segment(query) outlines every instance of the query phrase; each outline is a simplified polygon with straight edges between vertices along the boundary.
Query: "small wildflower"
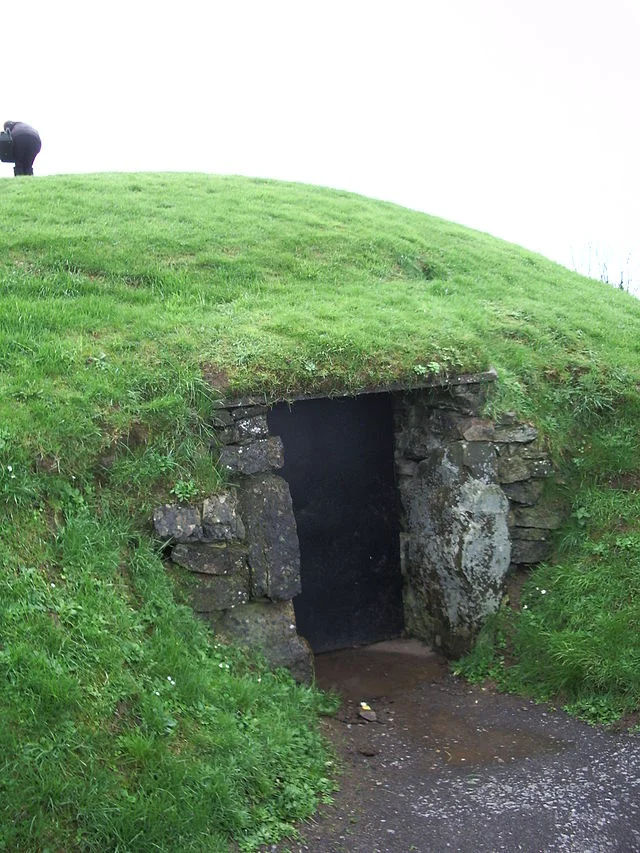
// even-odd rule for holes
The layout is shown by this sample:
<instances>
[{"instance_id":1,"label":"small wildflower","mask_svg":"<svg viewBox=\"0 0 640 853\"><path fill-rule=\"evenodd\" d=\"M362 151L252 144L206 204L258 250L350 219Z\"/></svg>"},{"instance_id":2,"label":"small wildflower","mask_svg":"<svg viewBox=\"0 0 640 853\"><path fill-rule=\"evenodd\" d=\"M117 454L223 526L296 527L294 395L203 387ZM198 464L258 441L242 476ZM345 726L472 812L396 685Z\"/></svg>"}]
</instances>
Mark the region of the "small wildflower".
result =
<instances>
[{"instance_id":1,"label":"small wildflower","mask_svg":"<svg viewBox=\"0 0 640 853\"><path fill-rule=\"evenodd\" d=\"M526 604L524 604L522 609L524 610L528 609L528 605Z\"/></svg>"},{"instance_id":2,"label":"small wildflower","mask_svg":"<svg viewBox=\"0 0 640 853\"><path fill-rule=\"evenodd\" d=\"M545 590L547 589L542 589L541 592L542 595L545 595L547 591Z\"/></svg>"},{"instance_id":3,"label":"small wildflower","mask_svg":"<svg viewBox=\"0 0 640 853\"><path fill-rule=\"evenodd\" d=\"M159 696L160 696L160 694L158 690L155 690L153 691L154 695Z\"/></svg>"},{"instance_id":4,"label":"small wildflower","mask_svg":"<svg viewBox=\"0 0 640 853\"><path fill-rule=\"evenodd\" d=\"M12 473L13 469L11 465L7 465L7 469L10 473L11 471Z\"/></svg>"},{"instance_id":5,"label":"small wildflower","mask_svg":"<svg viewBox=\"0 0 640 853\"><path fill-rule=\"evenodd\" d=\"M53 582L50 583L51 588L55 588L55 583Z\"/></svg>"}]
</instances>

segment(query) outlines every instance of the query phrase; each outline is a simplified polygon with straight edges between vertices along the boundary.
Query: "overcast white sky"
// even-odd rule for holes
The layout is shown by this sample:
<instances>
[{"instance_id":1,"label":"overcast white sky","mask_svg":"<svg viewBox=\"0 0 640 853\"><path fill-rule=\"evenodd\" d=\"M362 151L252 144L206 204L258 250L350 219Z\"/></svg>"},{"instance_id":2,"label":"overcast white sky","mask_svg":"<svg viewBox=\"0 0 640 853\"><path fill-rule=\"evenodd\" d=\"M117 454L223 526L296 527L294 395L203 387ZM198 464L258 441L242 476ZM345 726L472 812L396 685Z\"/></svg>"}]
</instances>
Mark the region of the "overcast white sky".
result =
<instances>
[{"instance_id":1,"label":"overcast white sky","mask_svg":"<svg viewBox=\"0 0 640 853\"><path fill-rule=\"evenodd\" d=\"M640 0L367 0L176 0L172 2L41 0L29 9L26 25L18 6L4 12L2 119L23 120L39 128L44 145L35 165L36 174L114 171L196 171L269 177L331 186L389 200L479 229L530 248L572 267L598 275L605 261L612 280L633 278L632 286L640 293ZM1 164L0 175L12 176L11 165Z\"/></svg>"}]
</instances>

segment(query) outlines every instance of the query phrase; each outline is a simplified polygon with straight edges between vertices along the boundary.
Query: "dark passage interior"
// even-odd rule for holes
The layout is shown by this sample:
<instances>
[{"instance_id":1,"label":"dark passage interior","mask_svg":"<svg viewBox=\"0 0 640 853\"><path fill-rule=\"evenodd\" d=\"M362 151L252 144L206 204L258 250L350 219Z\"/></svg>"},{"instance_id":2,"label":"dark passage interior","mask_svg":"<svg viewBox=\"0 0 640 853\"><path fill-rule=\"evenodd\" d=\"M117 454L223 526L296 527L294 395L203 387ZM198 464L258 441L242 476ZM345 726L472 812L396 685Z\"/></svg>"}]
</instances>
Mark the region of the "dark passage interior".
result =
<instances>
[{"instance_id":1,"label":"dark passage interior","mask_svg":"<svg viewBox=\"0 0 640 853\"><path fill-rule=\"evenodd\" d=\"M399 554L398 501L394 474L392 401L389 394L371 394L353 398L308 400L274 406L269 415L270 432L281 437L284 445L285 465L281 472L290 487L300 543L302 592L294 601L298 632L308 639L315 653L396 638L403 630L402 589Z\"/></svg>"}]
</instances>

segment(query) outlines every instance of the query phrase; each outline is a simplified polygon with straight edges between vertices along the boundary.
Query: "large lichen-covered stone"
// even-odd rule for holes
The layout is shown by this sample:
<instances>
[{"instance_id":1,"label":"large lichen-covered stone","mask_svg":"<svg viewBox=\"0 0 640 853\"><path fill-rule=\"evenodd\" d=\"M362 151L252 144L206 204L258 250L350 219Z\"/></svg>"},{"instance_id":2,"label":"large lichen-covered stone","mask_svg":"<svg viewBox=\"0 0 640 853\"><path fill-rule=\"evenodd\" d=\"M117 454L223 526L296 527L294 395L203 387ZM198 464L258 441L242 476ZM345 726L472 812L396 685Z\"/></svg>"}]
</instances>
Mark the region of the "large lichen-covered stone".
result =
<instances>
[{"instance_id":1,"label":"large lichen-covered stone","mask_svg":"<svg viewBox=\"0 0 640 853\"><path fill-rule=\"evenodd\" d=\"M223 447L220 453L219 461L221 466L227 470L247 475L270 471L282 467L284 463L282 440L278 437L272 437L267 439L259 440L247 445L233 445Z\"/></svg>"},{"instance_id":2,"label":"large lichen-covered stone","mask_svg":"<svg viewBox=\"0 0 640 853\"><path fill-rule=\"evenodd\" d=\"M202 537L202 526L200 510L195 506L162 505L155 508L153 514L154 529L159 537L166 540L171 539L180 543L199 541Z\"/></svg>"},{"instance_id":3,"label":"large lichen-covered stone","mask_svg":"<svg viewBox=\"0 0 640 853\"><path fill-rule=\"evenodd\" d=\"M291 599L300 592L300 551L289 486L284 479L273 474L250 477L243 485L240 495L241 512L246 526L252 582L252 596L256 598L265 597L276 600Z\"/></svg>"},{"instance_id":4,"label":"large lichen-covered stone","mask_svg":"<svg viewBox=\"0 0 640 853\"><path fill-rule=\"evenodd\" d=\"M227 491L208 498L203 502L202 518L203 538L207 540L223 540L242 539L245 535L245 528L237 508L237 495L231 491Z\"/></svg>"},{"instance_id":5,"label":"large lichen-covered stone","mask_svg":"<svg viewBox=\"0 0 640 853\"><path fill-rule=\"evenodd\" d=\"M297 634L294 610L291 602L252 601L248 604L223 612L210 614L208 620L216 633L229 642L234 642L249 648L259 649L272 667L287 667L297 681L307 683L311 681L313 676L313 655L307 642Z\"/></svg>"},{"instance_id":6,"label":"large lichen-covered stone","mask_svg":"<svg viewBox=\"0 0 640 853\"><path fill-rule=\"evenodd\" d=\"M470 476L460 463L460 456L443 446L438 464L432 461L420 463L418 476L406 481L402 496L407 522L407 559L414 606L429 612L434 622L442 626L442 643L450 649L456 647L458 639L471 637L485 616L496 609L500 602L504 579L510 563L511 545L507 523L509 504L499 485Z\"/></svg>"},{"instance_id":7,"label":"large lichen-covered stone","mask_svg":"<svg viewBox=\"0 0 640 853\"><path fill-rule=\"evenodd\" d=\"M234 547L224 544L200 544L178 544L171 550L171 558L172 562L183 567L194 573L214 575L226 575L244 571L247 567L247 559L246 548Z\"/></svg>"}]
</instances>

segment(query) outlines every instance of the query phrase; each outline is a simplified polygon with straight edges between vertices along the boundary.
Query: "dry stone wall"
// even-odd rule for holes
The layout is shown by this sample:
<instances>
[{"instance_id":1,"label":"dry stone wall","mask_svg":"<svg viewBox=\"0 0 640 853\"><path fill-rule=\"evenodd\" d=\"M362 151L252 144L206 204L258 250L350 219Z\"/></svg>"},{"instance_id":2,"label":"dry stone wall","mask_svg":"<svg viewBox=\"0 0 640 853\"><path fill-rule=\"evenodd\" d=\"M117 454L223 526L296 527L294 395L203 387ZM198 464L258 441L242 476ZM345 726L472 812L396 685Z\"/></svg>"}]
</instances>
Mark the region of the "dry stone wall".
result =
<instances>
[{"instance_id":1,"label":"dry stone wall","mask_svg":"<svg viewBox=\"0 0 640 853\"><path fill-rule=\"evenodd\" d=\"M163 505L154 510L154 524L157 535L169 543L172 570L183 581L191 607L222 637L262 651L272 666L287 666L299 681L309 681L313 673L313 657L307 642L297 634L292 599L300 592L300 553L289 487L285 481L273 472L283 465L283 452L280 438L268 436L265 407L242 407L219 410L215 421L221 445L217 450L220 465L225 468L232 486L196 506Z\"/></svg>"},{"instance_id":2,"label":"dry stone wall","mask_svg":"<svg viewBox=\"0 0 640 853\"><path fill-rule=\"evenodd\" d=\"M486 616L498 608L510 573L548 557L553 533L562 516L545 497L544 481L552 470L534 427L507 415L496 424L480 417L488 385L482 382L470 382L449 387L394 392L396 472L401 506L401 565L404 578L405 632L441 646L448 653L456 656L467 649ZM218 437L215 449L219 464L229 473L229 488L195 506L162 505L153 512L156 534L167 543L171 569L184 583L191 606L223 638L261 649L273 666L288 666L298 680L309 681L313 672L313 657L307 642L297 634L293 601L301 587L300 552L289 486L276 472L284 464L281 439L269 434L265 405L232 405L218 410L214 424Z\"/></svg>"},{"instance_id":3,"label":"dry stone wall","mask_svg":"<svg viewBox=\"0 0 640 853\"><path fill-rule=\"evenodd\" d=\"M504 594L507 576L523 565L539 562L550 555L552 532L561 522L561 513L544 498L544 479L552 472L547 453L537 445L537 429L506 414L498 424L478 417L486 395L486 384L401 394L396 409L396 463L402 507L401 562L404 579L405 624L408 632L440 646L452 656L466 651L486 616L497 609Z\"/></svg>"}]
</instances>

